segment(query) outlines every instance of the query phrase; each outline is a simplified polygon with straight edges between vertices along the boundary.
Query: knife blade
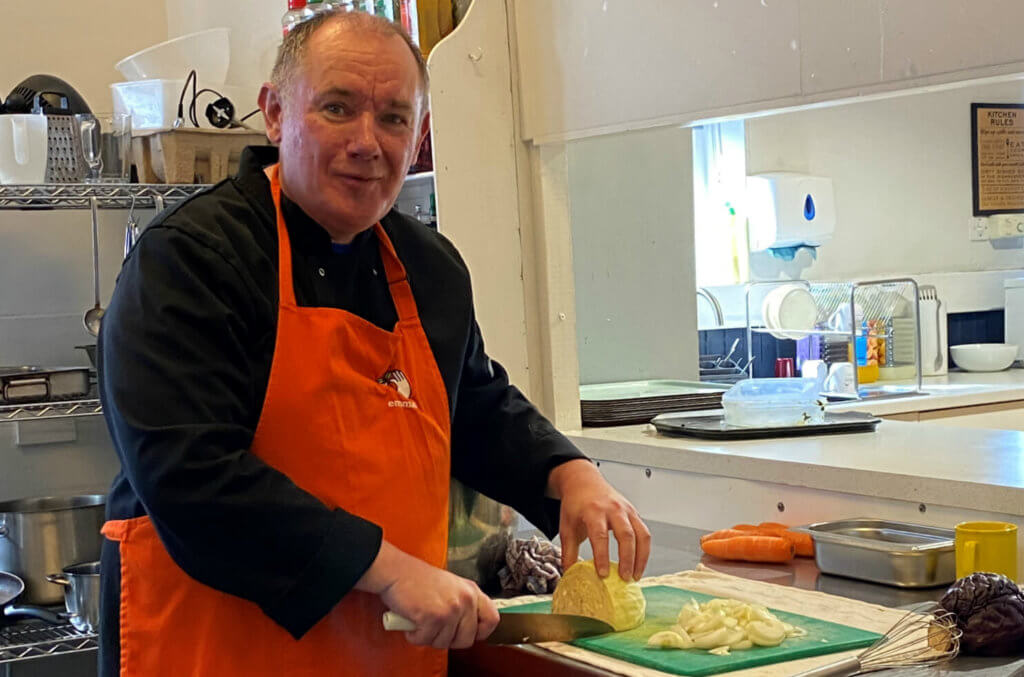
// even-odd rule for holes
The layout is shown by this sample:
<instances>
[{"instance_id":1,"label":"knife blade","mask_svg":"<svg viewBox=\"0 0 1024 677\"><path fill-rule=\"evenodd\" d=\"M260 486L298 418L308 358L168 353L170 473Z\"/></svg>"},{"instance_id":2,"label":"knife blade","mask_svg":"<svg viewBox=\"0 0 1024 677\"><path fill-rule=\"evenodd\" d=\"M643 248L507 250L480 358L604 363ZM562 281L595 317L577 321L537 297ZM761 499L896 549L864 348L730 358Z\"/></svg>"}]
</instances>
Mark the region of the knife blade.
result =
<instances>
[{"instance_id":1,"label":"knife blade","mask_svg":"<svg viewBox=\"0 0 1024 677\"><path fill-rule=\"evenodd\" d=\"M566 642L581 638L613 632L612 625L597 619L583 616L565 614L500 612L500 620L494 631L485 641L489 644L520 644L556 641ZM383 622L385 630L394 631L414 631L416 626L409 620L393 612L387 611L384 615Z\"/></svg>"}]
</instances>

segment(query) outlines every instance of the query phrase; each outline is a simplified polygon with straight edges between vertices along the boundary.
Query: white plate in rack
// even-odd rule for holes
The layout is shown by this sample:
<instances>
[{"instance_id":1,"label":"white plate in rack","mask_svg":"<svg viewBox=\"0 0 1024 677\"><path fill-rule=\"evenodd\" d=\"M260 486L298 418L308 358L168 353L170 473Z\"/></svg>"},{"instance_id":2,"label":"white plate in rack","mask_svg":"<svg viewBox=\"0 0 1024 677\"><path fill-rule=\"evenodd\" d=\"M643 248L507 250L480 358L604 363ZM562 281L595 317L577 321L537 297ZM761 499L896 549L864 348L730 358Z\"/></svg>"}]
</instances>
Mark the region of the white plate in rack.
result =
<instances>
[{"instance_id":1,"label":"white plate in rack","mask_svg":"<svg viewBox=\"0 0 1024 677\"><path fill-rule=\"evenodd\" d=\"M775 338L798 340L814 329L818 314L817 305L811 292L802 285L788 284L776 288L766 295L762 307L765 324Z\"/></svg>"}]
</instances>

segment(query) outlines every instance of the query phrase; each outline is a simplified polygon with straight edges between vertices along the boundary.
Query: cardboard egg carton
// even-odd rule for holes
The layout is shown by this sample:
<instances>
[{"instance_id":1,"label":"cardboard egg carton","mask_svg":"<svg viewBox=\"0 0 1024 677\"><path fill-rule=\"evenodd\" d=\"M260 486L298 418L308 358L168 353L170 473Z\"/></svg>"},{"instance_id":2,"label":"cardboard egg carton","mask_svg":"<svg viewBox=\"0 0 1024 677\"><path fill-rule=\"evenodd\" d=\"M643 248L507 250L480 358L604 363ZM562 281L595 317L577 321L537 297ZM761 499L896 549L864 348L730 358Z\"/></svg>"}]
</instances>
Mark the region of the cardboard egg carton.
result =
<instances>
[{"instance_id":1,"label":"cardboard egg carton","mask_svg":"<svg viewBox=\"0 0 1024 677\"><path fill-rule=\"evenodd\" d=\"M193 184L211 184L222 180L237 171L241 153L246 146L268 144L265 133L244 129L217 130L198 128L182 128L139 135L133 138L132 149L140 183Z\"/></svg>"}]
</instances>

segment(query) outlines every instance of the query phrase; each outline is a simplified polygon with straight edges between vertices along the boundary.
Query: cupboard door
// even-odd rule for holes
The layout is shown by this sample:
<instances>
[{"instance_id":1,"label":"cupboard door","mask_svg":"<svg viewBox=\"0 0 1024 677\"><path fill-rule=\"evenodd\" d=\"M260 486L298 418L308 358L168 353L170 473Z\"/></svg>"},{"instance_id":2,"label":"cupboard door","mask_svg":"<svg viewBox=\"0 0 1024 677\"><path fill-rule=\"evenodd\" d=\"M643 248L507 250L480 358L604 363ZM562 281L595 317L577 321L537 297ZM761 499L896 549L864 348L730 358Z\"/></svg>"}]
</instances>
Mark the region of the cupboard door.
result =
<instances>
[{"instance_id":1,"label":"cupboard door","mask_svg":"<svg viewBox=\"0 0 1024 677\"><path fill-rule=\"evenodd\" d=\"M801 93L807 95L875 84L880 81L882 59L880 13L883 0L801 0L799 6L801 70Z\"/></svg>"},{"instance_id":2,"label":"cupboard door","mask_svg":"<svg viewBox=\"0 0 1024 677\"><path fill-rule=\"evenodd\" d=\"M524 138L542 142L648 126L691 112L706 111L800 95L800 66L798 0L640 0L628 2L564 0L517 0L515 4L516 39L521 81Z\"/></svg>"},{"instance_id":3,"label":"cupboard door","mask_svg":"<svg viewBox=\"0 0 1024 677\"><path fill-rule=\"evenodd\" d=\"M1024 42L1020 38L1020 28L1024 21L1024 4L1018 0L882 0L883 80L896 81L1024 61Z\"/></svg>"}]
</instances>

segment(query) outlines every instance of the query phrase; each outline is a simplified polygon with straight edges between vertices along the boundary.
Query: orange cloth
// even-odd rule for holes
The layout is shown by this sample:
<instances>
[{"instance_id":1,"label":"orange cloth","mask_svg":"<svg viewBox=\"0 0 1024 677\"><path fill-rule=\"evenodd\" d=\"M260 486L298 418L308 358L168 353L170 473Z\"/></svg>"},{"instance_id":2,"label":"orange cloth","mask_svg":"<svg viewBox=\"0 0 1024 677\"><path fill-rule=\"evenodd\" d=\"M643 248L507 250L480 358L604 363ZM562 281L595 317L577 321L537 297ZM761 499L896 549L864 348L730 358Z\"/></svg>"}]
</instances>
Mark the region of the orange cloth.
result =
<instances>
[{"instance_id":1,"label":"orange cloth","mask_svg":"<svg viewBox=\"0 0 1024 677\"><path fill-rule=\"evenodd\" d=\"M337 506L382 526L387 542L437 567L446 561L450 467L450 420L446 390L420 321L406 273L381 225L375 227L398 321L391 333L341 309L297 306L292 282L291 249L281 210L278 165L267 168L277 213L280 300L275 351L262 413L250 450L332 508ZM250 601L206 586L189 577L167 554L148 516L106 523L102 533L119 543L121 562L120 663L122 677L274 676L441 675L446 673L447 652L408 644L403 633L385 633L381 621L384 606L378 597L353 590L300 640L296 640Z\"/></svg>"}]
</instances>

